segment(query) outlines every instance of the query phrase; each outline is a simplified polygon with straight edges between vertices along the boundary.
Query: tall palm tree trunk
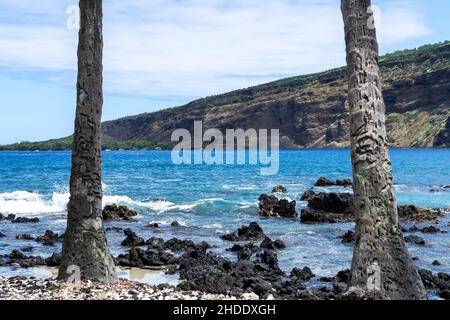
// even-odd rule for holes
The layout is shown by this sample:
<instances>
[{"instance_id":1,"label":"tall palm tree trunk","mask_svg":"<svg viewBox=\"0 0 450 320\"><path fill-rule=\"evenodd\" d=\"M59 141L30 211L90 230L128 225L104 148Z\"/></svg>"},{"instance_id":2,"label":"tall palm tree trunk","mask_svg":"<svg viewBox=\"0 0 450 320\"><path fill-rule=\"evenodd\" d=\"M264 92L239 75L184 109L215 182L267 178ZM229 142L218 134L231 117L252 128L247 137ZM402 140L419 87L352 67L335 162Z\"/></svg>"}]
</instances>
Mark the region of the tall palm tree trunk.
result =
<instances>
[{"instance_id":1,"label":"tall palm tree trunk","mask_svg":"<svg viewBox=\"0 0 450 320\"><path fill-rule=\"evenodd\" d=\"M80 278L96 281L109 282L116 279L115 268L107 243L102 218L101 153L102 149L101 138L101 119L103 103L102 80L102 55L103 49L102 26L102 0L80 0L80 21L78 57L77 103L72 158L72 166L70 184L70 201L68 205L67 227L63 244L62 262L59 271L58 279L65 280L71 279L73 272L78 270Z\"/></svg>"},{"instance_id":2,"label":"tall palm tree trunk","mask_svg":"<svg viewBox=\"0 0 450 320\"><path fill-rule=\"evenodd\" d=\"M405 245L399 225L397 208L392 181L391 163L389 159L385 123L385 106L382 94L382 86L378 61L378 46L370 0L341 0L341 6L345 27L345 35L349 84L348 100L350 105L351 149L354 185L354 204L356 219L356 243L354 249L350 283L347 292L347 297L375 299L426 299L426 291Z\"/></svg>"}]
</instances>

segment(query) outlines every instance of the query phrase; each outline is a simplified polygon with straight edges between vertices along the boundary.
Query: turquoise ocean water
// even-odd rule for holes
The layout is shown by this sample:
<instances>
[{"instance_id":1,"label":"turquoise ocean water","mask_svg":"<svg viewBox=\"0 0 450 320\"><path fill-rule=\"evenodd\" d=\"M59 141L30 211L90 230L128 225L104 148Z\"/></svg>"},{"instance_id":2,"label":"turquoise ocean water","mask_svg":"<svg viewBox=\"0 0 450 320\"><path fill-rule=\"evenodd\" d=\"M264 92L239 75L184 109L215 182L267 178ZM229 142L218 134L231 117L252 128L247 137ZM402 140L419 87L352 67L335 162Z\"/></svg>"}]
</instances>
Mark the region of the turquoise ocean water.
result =
<instances>
[{"instance_id":1,"label":"turquoise ocean water","mask_svg":"<svg viewBox=\"0 0 450 320\"><path fill-rule=\"evenodd\" d=\"M116 203L129 206L139 212L138 223L110 222L107 226L128 226L143 237L158 236L167 239L174 237L208 242L214 246L213 250L222 255L229 256L225 249L232 245L221 240L218 236L252 221L257 221L271 238L284 240L288 248L279 252L280 265L287 271L295 267L309 266L317 276L332 276L341 270L350 267L352 247L342 244L337 237L353 228L352 224L311 225L301 224L299 220L277 219L259 219L257 197L262 193L270 193L274 185L283 184L288 190L287 198L297 201L297 211L306 204L299 201L303 192L310 188L321 175L331 179L351 178L351 168L349 150L281 150L280 155L280 169L278 174L273 176L260 176L260 167L253 165L173 165L169 151L118 151L104 152L103 167L104 204ZM70 152L0 152L0 212L40 218L41 222L37 224L12 224L6 221L0 221L0 230L7 236L0 239L0 255L8 254L11 250L29 245L34 245L33 255L47 256L61 248L44 247L37 243L16 240L15 236L21 232L39 236L49 229L62 234L65 228L65 208L69 197L68 184L70 169ZM400 204L411 204L431 208L450 208L450 189L441 189L437 192L430 192L439 186L450 184L450 150L406 149L393 149L391 153L397 197ZM413 256L418 257L417 265L437 272L450 272L450 234L443 233L435 235L418 234L428 242L425 247L409 246ZM33 269L0 268L0 276L23 275L45 276L49 273ZM124 236L119 233L107 233L114 256L126 250L119 245ZM162 226L158 234L145 227L149 222L159 222ZM449 217L443 217L439 226L442 230L449 231ZM173 281L174 279L161 274L157 281ZM175 219L183 225L177 229L169 225ZM432 260L440 260L442 266L431 266ZM351 191L336 188L316 190ZM121 276L130 276L124 270Z\"/></svg>"}]
</instances>

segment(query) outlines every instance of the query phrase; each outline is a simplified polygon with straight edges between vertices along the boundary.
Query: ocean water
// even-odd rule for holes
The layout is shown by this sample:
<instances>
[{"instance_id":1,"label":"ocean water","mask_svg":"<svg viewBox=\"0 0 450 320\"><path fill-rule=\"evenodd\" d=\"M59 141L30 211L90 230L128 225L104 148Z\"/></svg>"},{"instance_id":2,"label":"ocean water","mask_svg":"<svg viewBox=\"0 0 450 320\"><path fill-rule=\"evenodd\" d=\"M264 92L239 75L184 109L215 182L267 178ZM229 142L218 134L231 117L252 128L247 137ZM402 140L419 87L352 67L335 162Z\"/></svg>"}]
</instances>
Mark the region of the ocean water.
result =
<instances>
[{"instance_id":1,"label":"ocean water","mask_svg":"<svg viewBox=\"0 0 450 320\"><path fill-rule=\"evenodd\" d=\"M282 239L288 248L279 252L280 265L287 273L294 267L309 266L318 276L333 276L339 271L350 267L353 247L341 243L337 237L354 227L352 223L316 225L301 224L299 220L279 219L259 219L257 197L263 193L270 193L274 185L283 184L288 190L287 198L297 201L297 211L306 204L299 201L300 197L321 175L332 179L351 178L351 167L349 150L282 150L280 154L280 172L273 176L260 176L260 166L250 165L173 165L169 151L121 151L103 152L103 169L104 204L115 203L128 206L139 212L138 223L108 222L106 226L130 227L145 239L155 235L167 239L175 237L197 241L206 241L214 246L212 250L223 256L234 257L224 250L231 247L231 243L222 241L219 236L250 222L257 221L272 239ZM70 152L0 152L0 212L40 218L41 222L37 224L12 224L6 221L0 221L0 231L7 235L0 239L0 255L8 254L11 250L30 245L34 247L33 255L49 256L61 247L45 247L35 242L15 240L15 235L28 232L34 236L42 235L48 229L63 234L65 227L65 209L69 198L68 185L70 170ZM450 150L406 149L393 149L391 153L397 198L400 204L411 204L431 208L450 208L450 189L439 189L439 193L430 190L450 183ZM409 246L418 266L437 272L450 272L450 234L443 233L435 235L418 234L428 242L425 247ZM161 272L147 275L135 270L120 270L120 276L153 283L164 282L176 282L176 276L166 276ZM48 271L37 269L25 269L0 268L0 276L24 275L29 276L51 276ZM127 250L119 245L124 237L122 233L108 233L109 243L114 256ZM449 232L450 217L442 217L439 228ZM159 222L162 226L158 233L145 227L150 222ZM332 188L315 188L319 191L326 190L352 192L348 189ZM181 227L174 228L169 225L174 220L181 222ZM431 266L433 260L440 260L442 266Z\"/></svg>"}]
</instances>

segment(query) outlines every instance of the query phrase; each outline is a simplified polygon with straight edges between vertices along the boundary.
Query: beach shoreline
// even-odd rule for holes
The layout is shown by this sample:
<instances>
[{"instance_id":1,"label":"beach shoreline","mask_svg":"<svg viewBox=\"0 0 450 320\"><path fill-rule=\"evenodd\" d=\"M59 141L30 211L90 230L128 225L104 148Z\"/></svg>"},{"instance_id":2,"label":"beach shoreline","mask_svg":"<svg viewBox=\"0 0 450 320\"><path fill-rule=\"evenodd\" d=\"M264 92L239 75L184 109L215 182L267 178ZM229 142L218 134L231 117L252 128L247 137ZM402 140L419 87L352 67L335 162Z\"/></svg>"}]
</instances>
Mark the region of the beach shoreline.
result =
<instances>
[{"instance_id":1,"label":"beach shoreline","mask_svg":"<svg viewBox=\"0 0 450 320\"><path fill-rule=\"evenodd\" d=\"M245 293L238 297L229 296L221 294L211 294L194 291L182 291L172 286L166 285L155 286L134 281L120 279L111 284L102 284L89 281L84 281L74 284L60 282L51 278L47 279L43 279L19 277L5 278L0 276L0 300L255 300L260 298L255 293Z\"/></svg>"}]
</instances>

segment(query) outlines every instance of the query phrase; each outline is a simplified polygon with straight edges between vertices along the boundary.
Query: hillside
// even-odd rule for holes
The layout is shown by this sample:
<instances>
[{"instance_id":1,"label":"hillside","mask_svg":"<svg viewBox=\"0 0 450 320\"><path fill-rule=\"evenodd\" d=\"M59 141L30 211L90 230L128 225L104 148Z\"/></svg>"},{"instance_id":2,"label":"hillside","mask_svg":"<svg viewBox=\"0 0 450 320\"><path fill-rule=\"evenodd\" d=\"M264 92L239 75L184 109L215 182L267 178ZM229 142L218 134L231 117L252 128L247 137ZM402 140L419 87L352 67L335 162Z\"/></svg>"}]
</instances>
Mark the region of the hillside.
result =
<instances>
[{"instance_id":1,"label":"hillside","mask_svg":"<svg viewBox=\"0 0 450 320\"><path fill-rule=\"evenodd\" d=\"M172 131L178 128L192 129L194 120L203 120L204 129L213 128L224 130L228 128L268 128L279 128L282 138L282 147L327 148L348 146L349 142L346 69L340 68L321 73L285 79L220 95L197 100L180 107L108 121L103 124L105 136L105 148L114 149L169 147ZM389 54L380 58L381 67L384 84L384 94L387 110L387 128L390 141L393 147L450 147L450 42L449 42ZM17 149L50 149L57 144L70 146L70 138L45 142L21 144L0 148Z\"/></svg>"}]
</instances>

